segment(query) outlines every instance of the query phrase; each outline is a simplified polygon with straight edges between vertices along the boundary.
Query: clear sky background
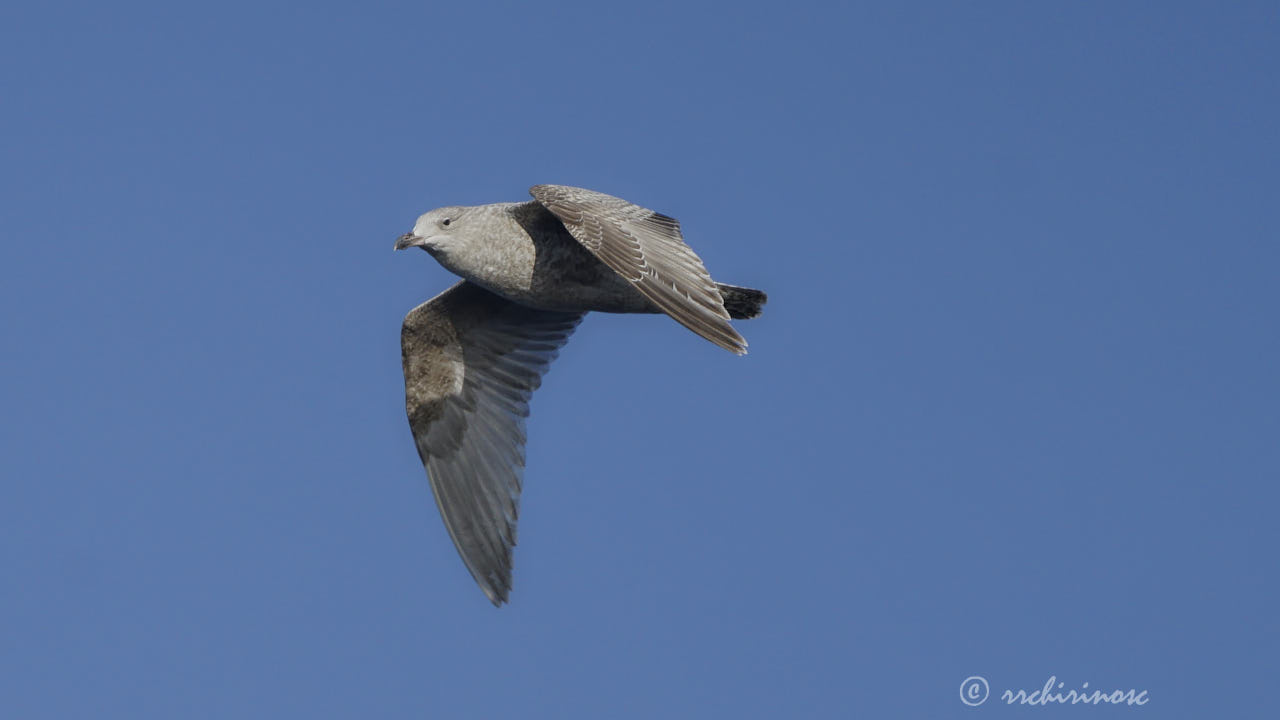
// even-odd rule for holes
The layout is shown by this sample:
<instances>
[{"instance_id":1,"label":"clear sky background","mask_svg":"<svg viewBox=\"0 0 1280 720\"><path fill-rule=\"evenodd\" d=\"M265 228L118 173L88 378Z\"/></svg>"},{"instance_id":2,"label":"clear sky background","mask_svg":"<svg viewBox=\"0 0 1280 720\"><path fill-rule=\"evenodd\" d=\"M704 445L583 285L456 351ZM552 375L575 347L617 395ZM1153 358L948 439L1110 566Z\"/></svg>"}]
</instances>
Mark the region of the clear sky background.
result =
<instances>
[{"instance_id":1,"label":"clear sky background","mask_svg":"<svg viewBox=\"0 0 1280 720\"><path fill-rule=\"evenodd\" d=\"M1259 717L1272 714L1280 630L1277 567L1280 460L1280 19L1275 3L428 3L8 3L0 13L0 404L0 715L6 718L304 718ZM440 522L404 418L398 335L403 314L454 281L425 253L392 253L393 241L432 206L525 200L527 186L544 181L597 188L675 216L717 279L769 291L766 315L740 324L752 353L735 358L663 317L588 317L534 396L513 603L495 610L471 581ZM1053 675L1067 686L1148 690L1146 708L1006 708L995 696L1005 689L1037 690ZM971 674L988 678L993 698L976 710L960 703L959 686Z\"/></svg>"}]
</instances>

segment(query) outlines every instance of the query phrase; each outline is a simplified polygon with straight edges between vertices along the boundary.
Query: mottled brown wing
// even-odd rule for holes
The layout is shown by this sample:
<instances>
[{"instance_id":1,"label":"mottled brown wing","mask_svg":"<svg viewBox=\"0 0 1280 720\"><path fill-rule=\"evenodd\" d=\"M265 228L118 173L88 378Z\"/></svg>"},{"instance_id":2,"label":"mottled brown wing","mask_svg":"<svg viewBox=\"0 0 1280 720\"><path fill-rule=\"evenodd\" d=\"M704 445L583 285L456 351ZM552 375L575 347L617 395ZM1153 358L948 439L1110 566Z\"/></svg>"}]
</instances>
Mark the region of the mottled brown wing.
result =
<instances>
[{"instance_id":1,"label":"mottled brown wing","mask_svg":"<svg viewBox=\"0 0 1280 720\"><path fill-rule=\"evenodd\" d=\"M612 269L630 282L662 311L711 342L738 354L746 354L747 342L731 325L720 292L699 258L683 240L677 220L613 196L579 188L555 185L536 185L530 189L531 195L563 222L572 236Z\"/></svg>"},{"instance_id":2,"label":"mottled brown wing","mask_svg":"<svg viewBox=\"0 0 1280 720\"><path fill-rule=\"evenodd\" d=\"M524 422L529 412L528 401L551 363L584 314L541 311L520 306L465 281L409 312L402 327L402 353L408 420L442 518L457 549L477 583L496 606L506 601L510 592L525 442Z\"/></svg>"}]
</instances>

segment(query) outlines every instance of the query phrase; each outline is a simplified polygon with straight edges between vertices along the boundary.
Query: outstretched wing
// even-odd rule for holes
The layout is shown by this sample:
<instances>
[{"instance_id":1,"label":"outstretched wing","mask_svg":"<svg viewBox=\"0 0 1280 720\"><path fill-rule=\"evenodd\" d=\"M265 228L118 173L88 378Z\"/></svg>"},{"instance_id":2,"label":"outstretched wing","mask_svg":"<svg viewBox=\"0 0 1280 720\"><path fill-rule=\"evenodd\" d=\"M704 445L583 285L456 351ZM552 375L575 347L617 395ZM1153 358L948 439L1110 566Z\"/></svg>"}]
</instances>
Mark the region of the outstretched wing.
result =
<instances>
[{"instance_id":1,"label":"outstretched wing","mask_svg":"<svg viewBox=\"0 0 1280 720\"><path fill-rule=\"evenodd\" d=\"M582 318L584 314L540 311L515 304L465 280L408 313L402 328L402 353L408 420L442 518L460 554L477 583L496 606L508 600L512 579L512 549L515 544L525 440L524 423L530 398L550 364Z\"/></svg>"},{"instance_id":2,"label":"outstretched wing","mask_svg":"<svg viewBox=\"0 0 1280 720\"><path fill-rule=\"evenodd\" d=\"M625 279L662 311L711 342L738 354L746 354L747 342L731 325L719 291L699 258L683 240L678 221L616 197L584 189L557 185L536 185L530 189L531 195L562 222L574 238Z\"/></svg>"}]
</instances>

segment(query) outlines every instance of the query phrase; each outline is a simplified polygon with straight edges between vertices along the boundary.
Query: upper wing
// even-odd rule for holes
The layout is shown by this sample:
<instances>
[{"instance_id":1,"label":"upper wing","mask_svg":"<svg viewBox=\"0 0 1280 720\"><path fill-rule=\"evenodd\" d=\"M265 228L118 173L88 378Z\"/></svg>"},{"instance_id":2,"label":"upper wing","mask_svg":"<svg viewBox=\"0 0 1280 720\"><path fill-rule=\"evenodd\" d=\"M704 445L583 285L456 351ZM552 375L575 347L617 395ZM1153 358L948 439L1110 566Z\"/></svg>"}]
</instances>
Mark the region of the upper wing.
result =
<instances>
[{"instance_id":1,"label":"upper wing","mask_svg":"<svg viewBox=\"0 0 1280 720\"><path fill-rule=\"evenodd\" d=\"M572 236L608 266L630 282L657 307L690 329L714 343L738 354L746 354L747 341L732 327L717 287L697 255L684 243L678 222L674 219L609 195L579 188L554 185L536 185L529 190L535 199L561 220Z\"/></svg>"},{"instance_id":2,"label":"upper wing","mask_svg":"<svg viewBox=\"0 0 1280 720\"><path fill-rule=\"evenodd\" d=\"M496 606L506 601L510 590L525 441L524 425L530 398L550 364L582 318L584 314L542 311L523 307L465 281L409 312L402 327L402 356L409 423L441 515L459 553L478 584Z\"/></svg>"}]
</instances>

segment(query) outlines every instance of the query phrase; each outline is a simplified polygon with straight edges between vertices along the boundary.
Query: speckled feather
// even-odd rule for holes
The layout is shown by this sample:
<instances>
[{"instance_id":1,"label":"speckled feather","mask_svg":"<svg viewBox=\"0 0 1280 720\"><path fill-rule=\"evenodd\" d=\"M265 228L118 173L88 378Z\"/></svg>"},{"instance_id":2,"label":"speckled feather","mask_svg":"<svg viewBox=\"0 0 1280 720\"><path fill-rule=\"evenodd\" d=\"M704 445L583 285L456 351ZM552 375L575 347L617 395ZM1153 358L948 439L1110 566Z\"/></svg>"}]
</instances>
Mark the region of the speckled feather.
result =
<instances>
[{"instance_id":1,"label":"speckled feather","mask_svg":"<svg viewBox=\"0 0 1280 720\"><path fill-rule=\"evenodd\" d=\"M530 398L552 361L584 315L532 309L511 303L465 280L408 313L402 328L402 358L406 388L406 411L419 453L427 470L433 494L452 540L476 581L495 605L506 601L511 587L512 560L524 459L524 424Z\"/></svg>"},{"instance_id":2,"label":"speckled feather","mask_svg":"<svg viewBox=\"0 0 1280 720\"><path fill-rule=\"evenodd\" d=\"M720 291L698 256L684 242L679 223L674 219L615 197L585 189L554 185L538 185L531 188L531 195L561 220L571 235L666 314L713 343L738 354L746 354L747 342L730 324Z\"/></svg>"}]
</instances>

